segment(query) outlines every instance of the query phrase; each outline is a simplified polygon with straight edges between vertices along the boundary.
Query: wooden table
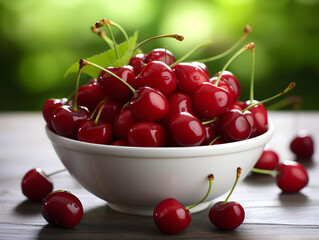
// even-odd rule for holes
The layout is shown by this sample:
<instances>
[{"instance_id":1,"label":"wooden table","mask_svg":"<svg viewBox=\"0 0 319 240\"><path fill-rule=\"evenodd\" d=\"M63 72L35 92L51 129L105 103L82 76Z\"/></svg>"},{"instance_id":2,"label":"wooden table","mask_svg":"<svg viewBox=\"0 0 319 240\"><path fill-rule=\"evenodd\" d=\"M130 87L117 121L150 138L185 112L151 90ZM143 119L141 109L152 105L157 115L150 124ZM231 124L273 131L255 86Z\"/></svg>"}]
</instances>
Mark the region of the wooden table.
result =
<instances>
[{"instance_id":1,"label":"wooden table","mask_svg":"<svg viewBox=\"0 0 319 240\"><path fill-rule=\"evenodd\" d=\"M247 215L244 222L237 230L230 232L217 231L211 224L208 218L208 209L192 215L192 221L188 229L178 235L163 235L155 226L151 217L143 217L127 215L116 212L107 207L107 203L91 194L81 187L67 172L61 173L52 177L55 184L55 189L68 189L77 196L82 202L85 212L81 223L73 229L62 229L48 225L40 213L41 203L34 203L27 200L22 193L20 185L23 175L31 168L40 167L47 173L63 168L46 136L44 129L44 122L40 113L0 113L0 239L133 239L198 239L202 238L219 239L319 239L319 151L316 152L312 160L303 162L309 171L310 184L298 194L282 194L280 190L276 185L273 177L253 174L239 184L230 199L241 203ZM269 144L271 148L278 152L281 160L295 158L289 149L289 143L298 129L309 129L315 139L315 150L319 150L319 112L270 112L268 119L276 125L276 132ZM224 196L217 200L223 200Z\"/></svg>"}]
</instances>

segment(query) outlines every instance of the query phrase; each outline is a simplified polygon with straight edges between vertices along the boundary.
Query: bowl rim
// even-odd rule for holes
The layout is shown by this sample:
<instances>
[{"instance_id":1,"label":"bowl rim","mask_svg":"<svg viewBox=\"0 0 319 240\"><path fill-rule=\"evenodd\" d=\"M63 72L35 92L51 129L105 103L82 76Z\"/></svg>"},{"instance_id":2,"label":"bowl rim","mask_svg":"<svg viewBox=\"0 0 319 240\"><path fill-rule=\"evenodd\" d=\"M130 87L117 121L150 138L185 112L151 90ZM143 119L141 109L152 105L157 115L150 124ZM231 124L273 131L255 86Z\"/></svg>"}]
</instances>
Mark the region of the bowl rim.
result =
<instances>
[{"instance_id":1,"label":"bowl rim","mask_svg":"<svg viewBox=\"0 0 319 240\"><path fill-rule=\"evenodd\" d=\"M129 157L150 158L167 158L171 157L178 158L193 157L218 155L229 154L246 151L265 145L270 139L274 133L275 127L273 123L269 123L267 132L261 135L245 140L221 144L185 147L142 147L122 146L118 146L98 144L84 142L64 137L57 134L48 128L48 126L45 127L46 133L52 144L55 147L63 148L76 151L101 155Z\"/></svg>"}]
</instances>

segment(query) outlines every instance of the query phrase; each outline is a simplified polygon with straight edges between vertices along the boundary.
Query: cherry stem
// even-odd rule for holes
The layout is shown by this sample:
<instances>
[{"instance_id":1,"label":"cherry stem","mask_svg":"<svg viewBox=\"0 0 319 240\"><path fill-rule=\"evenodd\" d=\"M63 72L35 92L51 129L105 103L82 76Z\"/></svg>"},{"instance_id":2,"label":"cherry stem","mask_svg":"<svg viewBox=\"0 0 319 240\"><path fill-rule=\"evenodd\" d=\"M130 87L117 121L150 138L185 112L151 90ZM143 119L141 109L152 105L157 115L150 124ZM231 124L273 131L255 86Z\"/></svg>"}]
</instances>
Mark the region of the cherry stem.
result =
<instances>
[{"instance_id":1,"label":"cherry stem","mask_svg":"<svg viewBox=\"0 0 319 240\"><path fill-rule=\"evenodd\" d=\"M254 168L252 168L251 171L257 173L271 175L279 175L280 173L279 171L273 170L269 170Z\"/></svg>"},{"instance_id":2,"label":"cherry stem","mask_svg":"<svg viewBox=\"0 0 319 240\"><path fill-rule=\"evenodd\" d=\"M124 84L131 90L134 95L137 94L137 90L136 90L129 84L121 78L112 72L94 63L87 61L83 59L79 60L84 62L82 63L85 65L87 65L92 66L97 68L105 72L106 72L119 80Z\"/></svg>"},{"instance_id":3,"label":"cherry stem","mask_svg":"<svg viewBox=\"0 0 319 240\"><path fill-rule=\"evenodd\" d=\"M103 108L107 101L105 98L102 104L103 105L99 104L101 105L99 109L98 113L94 121L95 124L98 124L100 116L102 112Z\"/></svg>"},{"instance_id":4,"label":"cherry stem","mask_svg":"<svg viewBox=\"0 0 319 240\"><path fill-rule=\"evenodd\" d=\"M183 41L184 39L185 38L181 35L177 34L164 34L166 35L161 35L153 37L152 37L141 42L134 48L133 52L134 52L139 48L146 43L155 39L164 38L169 37L174 38L180 41Z\"/></svg>"},{"instance_id":5,"label":"cherry stem","mask_svg":"<svg viewBox=\"0 0 319 240\"><path fill-rule=\"evenodd\" d=\"M206 125L212 123L218 119L220 117L216 117L212 119L207 121L202 122L203 125Z\"/></svg>"},{"instance_id":6,"label":"cherry stem","mask_svg":"<svg viewBox=\"0 0 319 240\"><path fill-rule=\"evenodd\" d=\"M95 27L97 26L94 25L92 26L91 27L92 32L96 34L100 37L108 44L110 48L113 48L113 44L112 40L108 37L107 36L105 32L105 31L102 30Z\"/></svg>"},{"instance_id":7,"label":"cherry stem","mask_svg":"<svg viewBox=\"0 0 319 240\"><path fill-rule=\"evenodd\" d=\"M251 31L251 27L248 25L246 25L244 29L244 32L240 39L231 47L225 51L220 54L216 55L212 57L200 60L196 60L199 62L204 62L202 63L213 61L221 58L227 55L234 50L244 41Z\"/></svg>"},{"instance_id":8,"label":"cherry stem","mask_svg":"<svg viewBox=\"0 0 319 240\"><path fill-rule=\"evenodd\" d=\"M272 100L283 95L288 92L296 86L295 82L293 82L289 84L287 88L283 91L269 98L263 100L259 102L254 103L250 102L252 103L246 108L242 110L242 114L243 113L248 110L257 105L262 104L263 104Z\"/></svg>"},{"instance_id":9,"label":"cherry stem","mask_svg":"<svg viewBox=\"0 0 319 240\"><path fill-rule=\"evenodd\" d=\"M46 177L51 177L53 175L66 171L66 169L60 169L62 170L58 170L49 174L45 174L48 176Z\"/></svg>"},{"instance_id":10,"label":"cherry stem","mask_svg":"<svg viewBox=\"0 0 319 240\"><path fill-rule=\"evenodd\" d=\"M128 49L130 49L130 42L127 34L125 30L118 24L112 21L109 21L109 23L117 28L121 31L124 36L126 40L128 45Z\"/></svg>"},{"instance_id":11,"label":"cherry stem","mask_svg":"<svg viewBox=\"0 0 319 240\"><path fill-rule=\"evenodd\" d=\"M302 101L302 98L299 96L290 96L286 98L271 105L266 108L269 110L277 110L285 107L289 105L293 105L293 109L298 109Z\"/></svg>"},{"instance_id":12,"label":"cherry stem","mask_svg":"<svg viewBox=\"0 0 319 240\"><path fill-rule=\"evenodd\" d=\"M115 42L115 38L112 31L111 26L110 28L109 24L106 25L110 33L113 43L116 55L116 59L119 59L119 55L116 40Z\"/></svg>"},{"instance_id":13,"label":"cherry stem","mask_svg":"<svg viewBox=\"0 0 319 240\"><path fill-rule=\"evenodd\" d=\"M254 98L254 82L255 66L255 48L253 48L251 49L252 59L252 67L251 78L250 93L250 101L253 102Z\"/></svg>"},{"instance_id":14,"label":"cherry stem","mask_svg":"<svg viewBox=\"0 0 319 240\"><path fill-rule=\"evenodd\" d=\"M77 75L76 86L74 95L73 110L74 111L78 111L77 104L78 95L79 83L82 69L83 69L82 61L80 59L79 63L79 67Z\"/></svg>"},{"instance_id":15,"label":"cherry stem","mask_svg":"<svg viewBox=\"0 0 319 240\"><path fill-rule=\"evenodd\" d=\"M212 185L214 180L214 176L213 174L209 174L208 176L209 184L208 190L205 196L198 202L190 206L185 207L186 210L190 210L190 209L195 207L200 204L204 201L206 200L209 195L211 191Z\"/></svg>"},{"instance_id":16,"label":"cherry stem","mask_svg":"<svg viewBox=\"0 0 319 240\"><path fill-rule=\"evenodd\" d=\"M248 44L243 47L232 56L226 63L223 67L219 74L217 79L215 83L213 84L216 86L218 86L219 81L222 76L222 74L234 59L242 53L247 50L251 49L255 47L255 44L256 43L252 42Z\"/></svg>"},{"instance_id":17,"label":"cherry stem","mask_svg":"<svg viewBox=\"0 0 319 240\"><path fill-rule=\"evenodd\" d=\"M201 48L208 45L212 43L210 40L208 41L207 41L199 45L191 50L182 57L176 61L172 64L170 66L171 68L178 64L179 63L183 61Z\"/></svg>"},{"instance_id":18,"label":"cherry stem","mask_svg":"<svg viewBox=\"0 0 319 240\"><path fill-rule=\"evenodd\" d=\"M227 197L223 203L224 204L226 204L228 201L236 186L240 177L242 169L239 167L238 167L236 171L236 178L235 183L234 183L232 188L230 192Z\"/></svg>"},{"instance_id":19,"label":"cherry stem","mask_svg":"<svg viewBox=\"0 0 319 240\"><path fill-rule=\"evenodd\" d=\"M221 138L221 135L219 135L213 139L209 144L209 145L213 145L215 142Z\"/></svg>"}]
</instances>

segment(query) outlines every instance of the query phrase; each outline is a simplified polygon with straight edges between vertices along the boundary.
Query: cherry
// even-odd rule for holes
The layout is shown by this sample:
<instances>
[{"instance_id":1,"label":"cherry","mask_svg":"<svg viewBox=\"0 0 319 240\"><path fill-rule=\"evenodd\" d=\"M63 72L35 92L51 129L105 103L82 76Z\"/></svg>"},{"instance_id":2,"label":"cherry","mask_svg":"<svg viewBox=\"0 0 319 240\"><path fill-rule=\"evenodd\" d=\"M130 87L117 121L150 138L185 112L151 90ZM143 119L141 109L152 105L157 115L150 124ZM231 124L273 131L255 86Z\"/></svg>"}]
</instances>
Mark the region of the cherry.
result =
<instances>
[{"instance_id":1,"label":"cherry","mask_svg":"<svg viewBox=\"0 0 319 240\"><path fill-rule=\"evenodd\" d=\"M297 162L289 160L285 160L284 162L278 164L277 170L279 173L277 177L277 184L280 189L285 193L294 193L298 192L305 187L308 183L309 179L308 174L304 166L301 164Z\"/></svg>"},{"instance_id":2,"label":"cherry","mask_svg":"<svg viewBox=\"0 0 319 240\"><path fill-rule=\"evenodd\" d=\"M205 131L204 127L197 117L191 114L186 112L181 112L176 114L170 119L169 126L169 130L172 137L179 146L197 146L201 145L205 138Z\"/></svg>"},{"instance_id":3,"label":"cherry","mask_svg":"<svg viewBox=\"0 0 319 240\"><path fill-rule=\"evenodd\" d=\"M107 99L103 102L101 102L101 114L99 118L101 120L103 120L111 123L112 125L117 115L120 113L121 109L121 105L115 101L113 100Z\"/></svg>"},{"instance_id":4,"label":"cherry","mask_svg":"<svg viewBox=\"0 0 319 240\"><path fill-rule=\"evenodd\" d=\"M128 146L127 142L123 140L114 140L113 143L112 141L110 145L119 146Z\"/></svg>"},{"instance_id":5,"label":"cherry","mask_svg":"<svg viewBox=\"0 0 319 240\"><path fill-rule=\"evenodd\" d=\"M212 184L214 180L214 177L211 173L208 177L209 183L209 187L207 192L205 196L197 203L191 206L185 207L178 201L174 198L168 198L162 201L158 204L154 210L153 214L153 218L156 225L163 233L169 234L173 234L178 233L186 229L189 225L191 221L191 215L189 211L192 208L198 205L204 201L208 196L211 190Z\"/></svg>"},{"instance_id":6,"label":"cherry","mask_svg":"<svg viewBox=\"0 0 319 240\"><path fill-rule=\"evenodd\" d=\"M232 104L236 101L237 95L236 97L236 92L234 91L232 86L226 82L224 78L222 77L221 77L218 83L218 86L224 89L229 93L230 103L231 104ZM216 80L217 82L218 77L211 77L209 81L214 84L215 84Z\"/></svg>"},{"instance_id":7,"label":"cherry","mask_svg":"<svg viewBox=\"0 0 319 240\"><path fill-rule=\"evenodd\" d=\"M256 126L256 130L254 135L256 136L260 135L264 133L268 130L268 113L266 107L261 102L259 105L259 102L260 101L254 100L252 103L249 99L248 101L246 101L243 107L246 108L253 104L258 104L258 105L255 106L249 109L254 118Z\"/></svg>"},{"instance_id":8,"label":"cherry","mask_svg":"<svg viewBox=\"0 0 319 240\"><path fill-rule=\"evenodd\" d=\"M228 231L233 230L237 228L241 225L244 220L245 216L245 212L243 208L239 203L231 201L229 203L228 200L234 189L237 184L239 178L241 173L241 168L237 168L237 173L235 182L230 192L225 201L220 201L214 204L211 208L209 212L209 218L212 224L219 229L222 230Z\"/></svg>"},{"instance_id":9,"label":"cherry","mask_svg":"<svg viewBox=\"0 0 319 240\"><path fill-rule=\"evenodd\" d=\"M46 197L43 201L42 210L42 214L45 219L48 223L59 227L68 228L72 228L79 224L82 218L83 214L83 208L81 203L79 199L74 195L64 190L62 190L53 192Z\"/></svg>"},{"instance_id":10,"label":"cherry","mask_svg":"<svg viewBox=\"0 0 319 240\"><path fill-rule=\"evenodd\" d=\"M179 63L173 67L173 70L176 75L177 79L178 79L177 92L181 92L186 94L190 96L192 96L195 90L204 82L208 82L209 78L205 72L199 67L195 64L187 63Z\"/></svg>"},{"instance_id":11,"label":"cherry","mask_svg":"<svg viewBox=\"0 0 319 240\"><path fill-rule=\"evenodd\" d=\"M197 66L203 70L206 74L209 78L210 76L210 74L208 69L205 63L199 62L193 62L190 64Z\"/></svg>"},{"instance_id":12,"label":"cherry","mask_svg":"<svg viewBox=\"0 0 319 240\"><path fill-rule=\"evenodd\" d=\"M42 201L45 196L52 192L53 188L53 183L52 181L47 174L45 174L43 170L39 168L34 168L36 169L32 169L26 173L22 180L21 185L22 191L25 196L29 199L33 201Z\"/></svg>"},{"instance_id":13,"label":"cherry","mask_svg":"<svg viewBox=\"0 0 319 240\"><path fill-rule=\"evenodd\" d=\"M53 130L51 122L54 110L58 107L63 106L65 103L66 105L67 100L66 98L62 98L58 99L51 98L47 100L46 101L43 106L42 113L44 118L46 122L48 127Z\"/></svg>"},{"instance_id":14,"label":"cherry","mask_svg":"<svg viewBox=\"0 0 319 240\"><path fill-rule=\"evenodd\" d=\"M155 89L145 86L147 87L142 87L138 89L138 94L134 95L129 104L129 108L135 117L140 121L145 121L156 122L161 120L165 118L169 111L169 106L166 97L159 91Z\"/></svg>"},{"instance_id":15,"label":"cherry","mask_svg":"<svg viewBox=\"0 0 319 240\"><path fill-rule=\"evenodd\" d=\"M275 151L271 150L264 150L262 154L257 162L254 167L255 168L267 170L274 170L277 166L279 162L279 157L277 153Z\"/></svg>"},{"instance_id":16,"label":"cherry","mask_svg":"<svg viewBox=\"0 0 319 240\"><path fill-rule=\"evenodd\" d=\"M203 145L210 145L213 140L219 135L218 129L218 125L214 124L216 123L215 122L208 124L206 124L204 125L205 131L205 138L202 144ZM215 142L216 144L216 141Z\"/></svg>"},{"instance_id":17,"label":"cherry","mask_svg":"<svg viewBox=\"0 0 319 240\"><path fill-rule=\"evenodd\" d=\"M145 60L146 54L140 53L142 54L137 54L137 55L132 57L130 60L129 65L133 67L135 75L138 76L145 66L146 65Z\"/></svg>"},{"instance_id":18,"label":"cherry","mask_svg":"<svg viewBox=\"0 0 319 240\"><path fill-rule=\"evenodd\" d=\"M150 53L149 52L145 58L145 62L148 63L152 62L153 61L160 61L168 65L169 65L173 64L176 60L173 54L168 50L164 48L159 48L152 50Z\"/></svg>"},{"instance_id":19,"label":"cherry","mask_svg":"<svg viewBox=\"0 0 319 240\"><path fill-rule=\"evenodd\" d=\"M230 104L230 100L229 93L224 89L213 84L209 82L204 82L197 88L193 95L193 102L196 110L201 117L211 119L218 117L225 113L228 109Z\"/></svg>"},{"instance_id":20,"label":"cherry","mask_svg":"<svg viewBox=\"0 0 319 240\"><path fill-rule=\"evenodd\" d=\"M131 126L132 125L137 122L137 120L129 109L126 109L116 116L115 120L113 125L114 133L117 139L125 141L127 140L127 135L129 130Z\"/></svg>"},{"instance_id":21,"label":"cherry","mask_svg":"<svg viewBox=\"0 0 319 240\"><path fill-rule=\"evenodd\" d=\"M83 67L82 61L80 59L76 83L76 88L74 98L73 106L69 106L65 105L59 107L54 110L51 122L52 126L56 133L62 136L74 139L76 139L77 135L77 131L80 124L83 120L89 118L90 113L87 108L82 106L78 106L77 102L78 96L79 81L80 79L81 71Z\"/></svg>"},{"instance_id":22,"label":"cherry","mask_svg":"<svg viewBox=\"0 0 319 240\"><path fill-rule=\"evenodd\" d=\"M145 86L148 86L156 89L163 93L166 97L170 95L175 91L177 84L177 80L175 75L173 71L169 66L162 62L158 61L150 61L144 68L140 74L136 79L136 81L134 87L137 88Z\"/></svg>"},{"instance_id":23,"label":"cherry","mask_svg":"<svg viewBox=\"0 0 319 240\"><path fill-rule=\"evenodd\" d=\"M162 147L166 146L167 140L167 135L166 131L164 127L158 123L152 122L139 122L134 124L133 124L129 130L128 133L127 137L128 145L138 147Z\"/></svg>"},{"instance_id":24,"label":"cherry","mask_svg":"<svg viewBox=\"0 0 319 240\"><path fill-rule=\"evenodd\" d=\"M108 72L104 71L102 71L98 78L98 83L102 91L106 97L115 99L122 102L126 102L134 95L131 91L123 82L118 80L119 79L114 76L115 75L117 76L127 83L131 85L134 84L135 78L135 74L132 66L126 65L128 66L116 67L109 67L105 69L109 71ZM114 74L110 74L110 72Z\"/></svg>"},{"instance_id":25,"label":"cherry","mask_svg":"<svg viewBox=\"0 0 319 240\"><path fill-rule=\"evenodd\" d=\"M253 138L253 137L257 136L257 126L255 118L253 114L252 114L250 110L246 110L245 112L241 111L243 110L239 108L240 111L243 112L243 113L245 117L249 123L251 127L251 133L249 138Z\"/></svg>"},{"instance_id":26,"label":"cherry","mask_svg":"<svg viewBox=\"0 0 319 240\"><path fill-rule=\"evenodd\" d=\"M310 159L312 156L314 152L314 143L311 135L310 135L305 131L300 131L293 139L290 144L290 148L291 150L298 158L303 159Z\"/></svg>"},{"instance_id":27,"label":"cherry","mask_svg":"<svg viewBox=\"0 0 319 240\"><path fill-rule=\"evenodd\" d=\"M227 83L228 83L232 90L234 91L235 95L235 101L240 97L241 91L241 87L239 81L234 75L234 74L228 71L223 71L222 74L222 79ZM214 77L218 77L220 73L221 72L219 72L215 74Z\"/></svg>"},{"instance_id":28,"label":"cherry","mask_svg":"<svg viewBox=\"0 0 319 240\"><path fill-rule=\"evenodd\" d=\"M87 120L83 120L79 126L79 127L77 135L77 139L80 141L99 144L108 144L112 141L113 137L113 134L112 125L108 122L101 120L97 122L93 119L85 119Z\"/></svg>"},{"instance_id":29,"label":"cherry","mask_svg":"<svg viewBox=\"0 0 319 240\"><path fill-rule=\"evenodd\" d=\"M96 81L93 80L91 83L81 86L78 90L78 105L87 107L90 112L93 112L95 108L98 104L100 102L104 99L104 95L101 90L99 86Z\"/></svg>"}]
</instances>

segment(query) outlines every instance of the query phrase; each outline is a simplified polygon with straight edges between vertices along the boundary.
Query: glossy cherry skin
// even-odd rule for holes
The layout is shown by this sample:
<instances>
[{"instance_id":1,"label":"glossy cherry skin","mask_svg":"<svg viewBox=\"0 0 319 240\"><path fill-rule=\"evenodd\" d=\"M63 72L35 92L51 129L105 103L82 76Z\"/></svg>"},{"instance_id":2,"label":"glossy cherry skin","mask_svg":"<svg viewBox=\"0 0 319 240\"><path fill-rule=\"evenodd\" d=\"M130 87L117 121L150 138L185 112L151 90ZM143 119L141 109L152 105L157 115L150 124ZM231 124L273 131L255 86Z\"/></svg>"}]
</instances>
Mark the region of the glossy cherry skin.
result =
<instances>
[{"instance_id":1,"label":"glossy cherry skin","mask_svg":"<svg viewBox=\"0 0 319 240\"><path fill-rule=\"evenodd\" d=\"M215 203L211 208L209 212L209 218L212 224L221 230L229 231L233 230L237 228L241 225L244 220L245 216L245 212L243 208L239 203L230 201L230 202L225 203L222 201Z\"/></svg>"},{"instance_id":2,"label":"glossy cherry skin","mask_svg":"<svg viewBox=\"0 0 319 240\"><path fill-rule=\"evenodd\" d=\"M308 174L304 166L301 164L297 162L289 160L285 160L284 162L278 164L277 171L279 171L279 175L277 177L277 184L280 189L285 193L297 193L307 185L309 180Z\"/></svg>"},{"instance_id":3,"label":"glossy cherry skin","mask_svg":"<svg viewBox=\"0 0 319 240\"><path fill-rule=\"evenodd\" d=\"M254 115L250 112L252 111L247 110L243 113L245 117L248 121L251 127L251 133L249 138L253 138L253 137L257 136L257 125ZM243 110L238 110L241 111Z\"/></svg>"},{"instance_id":4,"label":"glossy cherry skin","mask_svg":"<svg viewBox=\"0 0 319 240\"><path fill-rule=\"evenodd\" d=\"M132 91L123 83L118 79L108 73L104 71L102 71L98 79L98 83L102 91L106 97L114 99L122 102L126 102L130 100L130 99L133 95ZM126 65L128 66L116 67L118 68L111 67L105 68L110 71L132 86L134 84L135 78L135 74L132 66Z\"/></svg>"},{"instance_id":5,"label":"glossy cherry skin","mask_svg":"<svg viewBox=\"0 0 319 240\"><path fill-rule=\"evenodd\" d=\"M236 100L240 97L241 91L241 86L238 79L234 76L234 74L228 71L223 71L222 76L226 82L230 85L235 93L236 97L235 100ZM214 77L218 77L220 73L220 72L216 74L215 73Z\"/></svg>"},{"instance_id":6,"label":"glossy cherry skin","mask_svg":"<svg viewBox=\"0 0 319 240\"><path fill-rule=\"evenodd\" d=\"M114 121L113 126L114 133L117 139L125 141L127 141L127 135L129 130L131 126L132 125L137 122L137 120L129 109L124 110L124 111L117 115Z\"/></svg>"},{"instance_id":7,"label":"glossy cherry skin","mask_svg":"<svg viewBox=\"0 0 319 240\"><path fill-rule=\"evenodd\" d=\"M126 141L122 140L114 140L113 143L112 141L110 145L117 146L128 146L128 143Z\"/></svg>"},{"instance_id":8,"label":"glossy cherry skin","mask_svg":"<svg viewBox=\"0 0 319 240\"><path fill-rule=\"evenodd\" d=\"M84 120L90 117L90 113L86 107L78 106L76 111L71 106L63 105L63 106L59 107L54 111L51 123L52 123L53 128L57 134L68 138L76 139L77 137L77 133L80 123Z\"/></svg>"},{"instance_id":9,"label":"glossy cherry skin","mask_svg":"<svg viewBox=\"0 0 319 240\"><path fill-rule=\"evenodd\" d=\"M209 82L204 82L198 87L194 93L192 98L196 111L202 118L211 119L218 117L225 113L228 109L230 105L230 100L229 93L224 89L213 84Z\"/></svg>"},{"instance_id":10,"label":"glossy cherry skin","mask_svg":"<svg viewBox=\"0 0 319 240\"><path fill-rule=\"evenodd\" d=\"M208 69L205 63L199 62L192 62L191 64L199 67L205 72L208 77L210 77L210 74Z\"/></svg>"},{"instance_id":11,"label":"glossy cherry skin","mask_svg":"<svg viewBox=\"0 0 319 240\"><path fill-rule=\"evenodd\" d=\"M99 119L99 120L103 120L111 123L112 125L117 115L120 113L121 109L121 105L115 101L113 100L107 100L104 104L103 101L100 105L100 107L102 107L101 113Z\"/></svg>"},{"instance_id":12,"label":"glossy cherry skin","mask_svg":"<svg viewBox=\"0 0 319 240\"><path fill-rule=\"evenodd\" d=\"M175 91L184 93L190 96L192 96L195 90L204 82L209 82L209 78L207 75L201 68L194 64L188 63L179 63L173 67L173 70L178 80L177 90Z\"/></svg>"},{"instance_id":13,"label":"glossy cherry skin","mask_svg":"<svg viewBox=\"0 0 319 240\"><path fill-rule=\"evenodd\" d=\"M279 158L278 154L275 151L271 150L264 150L262 154L257 162L254 167L259 169L270 170L274 170L277 166L279 162Z\"/></svg>"},{"instance_id":14,"label":"glossy cherry skin","mask_svg":"<svg viewBox=\"0 0 319 240\"><path fill-rule=\"evenodd\" d=\"M93 112L95 108L105 97L96 81L92 81L94 82L81 86L78 90L78 95L77 104L81 106L84 106L88 108L90 112Z\"/></svg>"},{"instance_id":15,"label":"glossy cherry skin","mask_svg":"<svg viewBox=\"0 0 319 240\"><path fill-rule=\"evenodd\" d=\"M213 123L209 124L204 125L205 131L205 138L202 144L203 145L209 145L219 134L218 130L218 126Z\"/></svg>"},{"instance_id":16,"label":"glossy cherry skin","mask_svg":"<svg viewBox=\"0 0 319 240\"><path fill-rule=\"evenodd\" d=\"M186 210L184 206L175 199L173 198L168 198L159 203L156 207L153 213L153 218L156 225L163 233L172 234L178 233L186 229L189 225L191 221L191 214Z\"/></svg>"},{"instance_id":17,"label":"glossy cherry skin","mask_svg":"<svg viewBox=\"0 0 319 240\"><path fill-rule=\"evenodd\" d=\"M218 86L226 90L229 94L230 104L233 104L235 102L236 98L236 94L231 85L228 84L222 76L218 83ZM208 80L213 84L217 81L218 77L213 77Z\"/></svg>"},{"instance_id":18,"label":"glossy cherry skin","mask_svg":"<svg viewBox=\"0 0 319 240\"><path fill-rule=\"evenodd\" d=\"M129 103L129 108L132 113L136 119L140 121L157 122L165 118L169 111L169 107L168 102L165 96L159 91L155 89L145 86L147 87L142 87L138 89L138 93L135 95L133 97Z\"/></svg>"},{"instance_id":19,"label":"glossy cherry skin","mask_svg":"<svg viewBox=\"0 0 319 240\"><path fill-rule=\"evenodd\" d=\"M135 75L138 76L141 71L142 71L146 64L145 60L146 54L140 53L142 54L137 54L137 55L132 57L130 60L129 65L133 67Z\"/></svg>"},{"instance_id":20,"label":"glossy cherry skin","mask_svg":"<svg viewBox=\"0 0 319 240\"><path fill-rule=\"evenodd\" d=\"M174 142L180 146L197 146L201 145L205 138L205 131L204 127L197 117L191 114L186 112L180 112L172 117L170 120L169 125L169 129L171 136L174 140Z\"/></svg>"},{"instance_id":21,"label":"glossy cherry skin","mask_svg":"<svg viewBox=\"0 0 319 240\"><path fill-rule=\"evenodd\" d=\"M53 188L53 183L49 177L44 173L42 169L38 168L34 169L32 169L26 173L22 180L21 185L22 191L25 196L29 199L33 201L42 201L48 194L52 192Z\"/></svg>"},{"instance_id":22,"label":"glossy cherry skin","mask_svg":"<svg viewBox=\"0 0 319 240\"><path fill-rule=\"evenodd\" d=\"M58 99L51 98L47 100L46 101L43 106L42 113L44 118L46 122L48 127L52 129L52 125L51 122L54 110L58 107L62 106L67 103L67 99L66 98L62 98Z\"/></svg>"},{"instance_id":23,"label":"glossy cherry skin","mask_svg":"<svg viewBox=\"0 0 319 240\"><path fill-rule=\"evenodd\" d=\"M182 112L187 112L191 114L195 115L195 112L193 104L192 99L191 97L183 93L173 93L172 95L167 98L169 106L169 112L165 119L162 121L165 126L167 126L169 123L170 118L174 116L176 114Z\"/></svg>"},{"instance_id":24,"label":"glossy cherry skin","mask_svg":"<svg viewBox=\"0 0 319 240\"><path fill-rule=\"evenodd\" d=\"M83 120L79 126L79 128L77 134L77 139L80 141L98 144L110 144L113 138L113 131L112 126L109 122L101 120L100 119L98 123L96 123L94 119L85 119L87 120Z\"/></svg>"},{"instance_id":25,"label":"glossy cherry skin","mask_svg":"<svg viewBox=\"0 0 319 240\"><path fill-rule=\"evenodd\" d=\"M128 132L127 141L129 146L142 147L162 147L166 146L167 142L167 134L165 129L161 124L153 122L139 122L132 125Z\"/></svg>"},{"instance_id":26,"label":"glossy cherry skin","mask_svg":"<svg viewBox=\"0 0 319 240\"><path fill-rule=\"evenodd\" d=\"M158 48L153 50L145 57L145 62L148 63L152 62L153 61L160 61L168 65L169 65L173 64L176 60L173 54L169 50L162 48Z\"/></svg>"},{"instance_id":27,"label":"glossy cherry skin","mask_svg":"<svg viewBox=\"0 0 319 240\"><path fill-rule=\"evenodd\" d=\"M266 108L263 104L259 104L255 106L249 109L249 110L252 114L254 116L257 129L256 132L256 136L258 136L268 131L268 113ZM246 101L244 105L243 106L244 109L250 105L250 101ZM253 103L257 103L259 101L254 100Z\"/></svg>"},{"instance_id":28,"label":"glossy cherry skin","mask_svg":"<svg viewBox=\"0 0 319 240\"><path fill-rule=\"evenodd\" d=\"M46 197L43 201L42 210L42 214L48 223L59 227L68 228L72 228L79 224L82 218L83 214L83 208L82 204L78 198L74 195L68 192L63 190L64 191L57 191L53 192Z\"/></svg>"},{"instance_id":29,"label":"glossy cherry skin","mask_svg":"<svg viewBox=\"0 0 319 240\"><path fill-rule=\"evenodd\" d=\"M144 68L140 74L136 79L134 86L135 88L139 88L144 86L148 86L158 90L166 96L168 96L172 94L175 90L177 86L177 79L174 72L173 71L169 66L162 62L158 61L152 61L147 64Z\"/></svg>"},{"instance_id":30,"label":"glossy cherry skin","mask_svg":"<svg viewBox=\"0 0 319 240\"><path fill-rule=\"evenodd\" d=\"M290 148L291 150L298 158L303 159L310 159L312 156L314 152L314 144L313 139L310 135L305 132L299 132L297 136L293 138L293 139L290 144Z\"/></svg>"},{"instance_id":31,"label":"glossy cherry skin","mask_svg":"<svg viewBox=\"0 0 319 240\"><path fill-rule=\"evenodd\" d=\"M231 110L222 115L222 116L219 123L219 132L221 135L223 140L227 142L231 142L244 140L249 138L251 133L251 126L245 116L241 111L235 110Z\"/></svg>"}]
</instances>

